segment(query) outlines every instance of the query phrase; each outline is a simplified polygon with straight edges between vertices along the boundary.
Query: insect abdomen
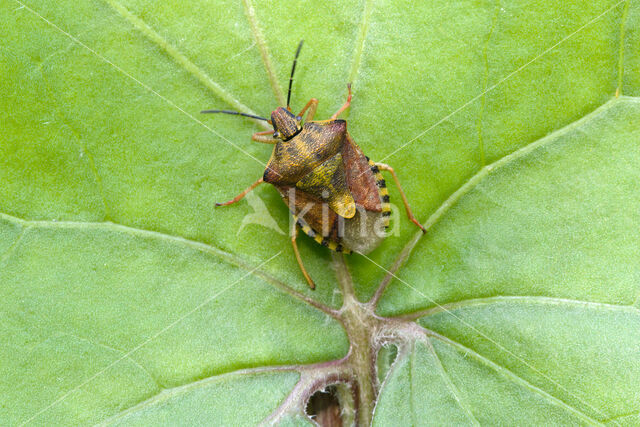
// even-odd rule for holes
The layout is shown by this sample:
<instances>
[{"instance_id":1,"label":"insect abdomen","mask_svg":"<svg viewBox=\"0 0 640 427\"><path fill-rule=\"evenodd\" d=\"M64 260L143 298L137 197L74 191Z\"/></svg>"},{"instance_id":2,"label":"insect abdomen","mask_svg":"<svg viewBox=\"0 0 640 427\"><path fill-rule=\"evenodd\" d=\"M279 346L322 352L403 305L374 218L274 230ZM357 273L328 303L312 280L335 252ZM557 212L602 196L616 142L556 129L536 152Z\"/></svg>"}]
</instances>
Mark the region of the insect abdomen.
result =
<instances>
[{"instance_id":1,"label":"insect abdomen","mask_svg":"<svg viewBox=\"0 0 640 427\"><path fill-rule=\"evenodd\" d=\"M343 252L347 254L351 254L351 250L347 248L340 242L335 241L323 236L319 233L312 229L307 223L299 219L296 215L292 215L294 219L301 228L303 232L312 238L318 243L334 251L339 252Z\"/></svg>"},{"instance_id":2,"label":"insect abdomen","mask_svg":"<svg viewBox=\"0 0 640 427\"><path fill-rule=\"evenodd\" d=\"M385 231L389 224L390 212L389 196L385 181L374 162L369 160L371 171L375 178L381 205L381 211L366 210L362 205L357 207L356 216L346 219L333 214L329 215L325 223L318 221L318 214L312 215L308 218L315 223L315 227L310 226L308 222L294 214L294 218L304 232L320 244L334 251L348 253L352 251L365 254L375 249L385 238ZM324 233L320 232L321 227L325 228ZM331 211L325 207L325 211Z\"/></svg>"}]
</instances>

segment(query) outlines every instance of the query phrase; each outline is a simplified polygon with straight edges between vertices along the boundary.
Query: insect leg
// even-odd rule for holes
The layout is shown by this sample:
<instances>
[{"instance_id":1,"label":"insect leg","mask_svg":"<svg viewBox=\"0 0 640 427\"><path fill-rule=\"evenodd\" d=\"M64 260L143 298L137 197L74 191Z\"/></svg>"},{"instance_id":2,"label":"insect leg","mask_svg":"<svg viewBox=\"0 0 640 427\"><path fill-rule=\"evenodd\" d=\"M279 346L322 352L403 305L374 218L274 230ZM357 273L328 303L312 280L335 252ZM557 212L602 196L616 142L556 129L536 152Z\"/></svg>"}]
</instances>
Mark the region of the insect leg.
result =
<instances>
[{"instance_id":1,"label":"insect leg","mask_svg":"<svg viewBox=\"0 0 640 427\"><path fill-rule=\"evenodd\" d=\"M351 83L347 83L348 91L348 96L347 100L334 115L331 116L331 120L335 120L345 109L349 107L351 102L352 96L351 87Z\"/></svg>"},{"instance_id":2,"label":"insect leg","mask_svg":"<svg viewBox=\"0 0 640 427\"><path fill-rule=\"evenodd\" d=\"M309 100L309 101L297 116L302 117L305 112L308 109L307 117L306 117L305 121L312 121L317 109L319 101L315 98L313 98Z\"/></svg>"},{"instance_id":3,"label":"insect leg","mask_svg":"<svg viewBox=\"0 0 640 427\"><path fill-rule=\"evenodd\" d=\"M277 143L280 140L276 138L273 138L273 130L264 130L266 131L257 132L252 135L252 140L262 143L273 144Z\"/></svg>"},{"instance_id":4,"label":"insect leg","mask_svg":"<svg viewBox=\"0 0 640 427\"><path fill-rule=\"evenodd\" d=\"M236 197L229 201L222 203L216 203L216 206L226 206L237 202L240 200L247 194L260 184L263 183L263 177L261 177L249 187L239 194Z\"/></svg>"},{"instance_id":5,"label":"insect leg","mask_svg":"<svg viewBox=\"0 0 640 427\"><path fill-rule=\"evenodd\" d=\"M401 186L398 178L393 168L383 163L375 163L375 165L381 170L389 171L393 178L399 192L402 198L409 220L415 224L426 234L426 229L416 220L412 212L407 199L403 190Z\"/></svg>"},{"instance_id":6,"label":"insect leg","mask_svg":"<svg viewBox=\"0 0 640 427\"><path fill-rule=\"evenodd\" d=\"M298 225L294 221L293 225L292 234L291 240L294 252L295 255L300 268L304 276L308 283L309 287L313 290L315 289L315 285L313 281L306 270L304 266L298 249L296 241L298 234Z\"/></svg>"}]
</instances>

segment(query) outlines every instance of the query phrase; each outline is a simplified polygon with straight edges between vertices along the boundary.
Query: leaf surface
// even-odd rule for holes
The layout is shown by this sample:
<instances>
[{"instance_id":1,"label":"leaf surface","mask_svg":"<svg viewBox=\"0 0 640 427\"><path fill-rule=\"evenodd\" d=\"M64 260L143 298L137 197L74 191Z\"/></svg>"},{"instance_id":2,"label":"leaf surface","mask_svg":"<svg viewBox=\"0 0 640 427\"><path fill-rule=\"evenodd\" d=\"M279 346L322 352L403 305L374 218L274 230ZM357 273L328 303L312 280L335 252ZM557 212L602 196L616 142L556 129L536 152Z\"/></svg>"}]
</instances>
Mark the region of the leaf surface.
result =
<instances>
[{"instance_id":1,"label":"leaf surface","mask_svg":"<svg viewBox=\"0 0 640 427\"><path fill-rule=\"evenodd\" d=\"M328 314L344 302L325 249L303 236L299 240L302 257L318 288L310 292L298 268L289 241L287 210L274 188L257 187L258 201L215 209L215 203L229 200L261 176L272 147L250 142L250 134L264 129L247 118L199 115L206 108L236 109L266 116L284 102L294 48L305 38L293 85L292 110L299 111L312 96L320 100L317 119L326 119L345 102L348 82L355 88L352 106L345 114L351 134L369 157L395 167L416 217L429 225L429 234L417 240L400 204L392 224L396 231L369 258L353 255L348 261L359 299L369 300L395 259L402 267L381 298L377 313L416 321L423 328L421 337L404 336L377 403L374 423L411 422L416 424L522 422L592 423L637 423L640 406L639 380L640 208L638 202L640 157L640 9L632 1L502 2L341 2L328 4L245 1L152 2L147 0L61 1L7 1L0 4L0 76L0 361L0 418L8 424L185 423L237 421L253 425L274 413L318 362L339 360L349 352L349 330ZM273 218L268 227L242 221L262 204ZM281 422L296 425L306 420L296 411L281 413ZM392 203L401 199L389 176Z\"/></svg>"}]
</instances>

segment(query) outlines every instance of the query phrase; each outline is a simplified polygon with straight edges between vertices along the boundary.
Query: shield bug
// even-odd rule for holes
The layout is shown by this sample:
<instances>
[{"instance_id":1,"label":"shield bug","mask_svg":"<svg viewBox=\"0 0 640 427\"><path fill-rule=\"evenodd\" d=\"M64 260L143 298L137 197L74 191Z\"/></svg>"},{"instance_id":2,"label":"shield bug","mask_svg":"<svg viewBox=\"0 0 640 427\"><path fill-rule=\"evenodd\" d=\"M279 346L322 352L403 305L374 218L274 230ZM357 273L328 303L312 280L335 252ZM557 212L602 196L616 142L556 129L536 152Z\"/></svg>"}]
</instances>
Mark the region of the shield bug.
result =
<instances>
[{"instance_id":1,"label":"shield bug","mask_svg":"<svg viewBox=\"0 0 640 427\"><path fill-rule=\"evenodd\" d=\"M291 241L298 265L312 290L316 286L304 267L296 242L299 228L318 243L334 251L348 253L354 252L366 254L376 248L385 237L385 230L388 226L391 213L388 191L381 170L390 173L401 196L409 219L425 232L424 228L414 217L395 171L388 165L371 161L362 151L347 131L347 122L337 117L350 106L352 95L349 83L347 101L327 120L313 121L319 101L313 97L296 116L291 112L290 103L292 83L297 61L303 43L301 40L295 55L290 76L286 108L278 107L271 114L270 119L235 111L219 110L206 110L201 113L222 113L248 117L268 122L274 129L253 134L252 139L257 142L274 144L274 148L262 177L230 201L215 204L221 206L232 205L262 183L270 183L277 189L293 215Z\"/></svg>"}]
</instances>

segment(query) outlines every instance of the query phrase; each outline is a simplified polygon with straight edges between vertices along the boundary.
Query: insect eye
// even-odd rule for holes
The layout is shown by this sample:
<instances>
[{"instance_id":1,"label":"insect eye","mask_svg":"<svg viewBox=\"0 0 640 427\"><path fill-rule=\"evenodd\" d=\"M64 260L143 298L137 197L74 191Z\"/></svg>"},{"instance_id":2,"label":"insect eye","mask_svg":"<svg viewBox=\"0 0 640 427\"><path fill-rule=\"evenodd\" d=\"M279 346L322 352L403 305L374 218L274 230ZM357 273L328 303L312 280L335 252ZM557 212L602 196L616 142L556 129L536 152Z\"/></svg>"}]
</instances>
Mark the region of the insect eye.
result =
<instances>
[{"instance_id":1,"label":"insect eye","mask_svg":"<svg viewBox=\"0 0 640 427\"><path fill-rule=\"evenodd\" d=\"M273 136L275 138L279 138L280 136L279 132L278 131L274 131Z\"/></svg>"},{"instance_id":2,"label":"insect eye","mask_svg":"<svg viewBox=\"0 0 640 427\"><path fill-rule=\"evenodd\" d=\"M296 120L299 121L303 120L302 119L302 116L296 116Z\"/></svg>"}]
</instances>

